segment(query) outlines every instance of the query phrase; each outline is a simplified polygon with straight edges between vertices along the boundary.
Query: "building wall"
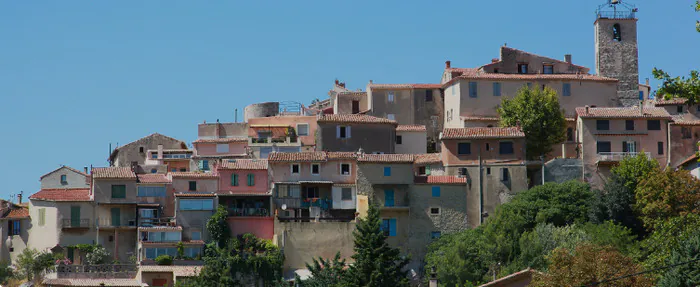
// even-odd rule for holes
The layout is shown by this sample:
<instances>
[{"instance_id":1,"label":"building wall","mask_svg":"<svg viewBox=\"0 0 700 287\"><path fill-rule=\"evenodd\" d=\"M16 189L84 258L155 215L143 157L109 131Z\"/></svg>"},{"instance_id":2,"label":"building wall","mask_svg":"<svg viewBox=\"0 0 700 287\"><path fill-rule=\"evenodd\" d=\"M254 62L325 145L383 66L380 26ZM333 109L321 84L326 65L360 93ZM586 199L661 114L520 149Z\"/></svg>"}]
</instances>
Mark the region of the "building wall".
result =
<instances>
[{"instance_id":1,"label":"building wall","mask_svg":"<svg viewBox=\"0 0 700 287\"><path fill-rule=\"evenodd\" d=\"M272 240L274 236L274 217L228 217L227 220L232 236L236 236L241 235L247 233L253 233L256 237L265 239Z\"/></svg>"},{"instance_id":2,"label":"building wall","mask_svg":"<svg viewBox=\"0 0 700 287\"><path fill-rule=\"evenodd\" d=\"M28 245L29 233L29 229L31 229L31 221L27 218L22 219L14 219L16 220L20 220L20 234L18 235L8 236L9 219L4 219L0 220L0 238L2 241L0 244L0 261L9 262L15 262L17 258ZM7 245L8 240L14 250L10 251L10 246Z\"/></svg>"},{"instance_id":3,"label":"building wall","mask_svg":"<svg viewBox=\"0 0 700 287\"><path fill-rule=\"evenodd\" d=\"M284 270L302 269L306 269L305 263L312 262L312 259L323 258L333 258L339 251L342 258L346 259L348 263L354 262L351 257L354 253L353 249L354 243L352 234L355 229L356 222L320 222L316 223L306 222L282 222L276 221L274 225L276 240L273 241L284 251L285 261L284 259Z\"/></svg>"},{"instance_id":4,"label":"building wall","mask_svg":"<svg viewBox=\"0 0 700 287\"><path fill-rule=\"evenodd\" d=\"M409 112L415 110L411 89L399 89L393 90L372 88L371 86L366 87L369 95L371 93L372 111L368 114L376 117L387 118L389 114L393 114L395 118L394 119L400 124L415 124L415 116L413 112ZM387 95L392 91L394 94L394 101L390 102Z\"/></svg>"},{"instance_id":5,"label":"building wall","mask_svg":"<svg viewBox=\"0 0 700 287\"><path fill-rule=\"evenodd\" d=\"M198 138L216 138L239 137L246 137L248 129L248 124L244 122L238 122L234 123L204 123L198 125Z\"/></svg>"},{"instance_id":6,"label":"building wall","mask_svg":"<svg viewBox=\"0 0 700 287\"><path fill-rule=\"evenodd\" d=\"M302 144L302 145L311 146L315 145L315 133L318 127L317 122L316 116L273 116L275 117L253 118L248 119L249 126L258 125L288 125L296 130L297 130L297 124L308 124L309 127L307 136L299 136L298 138ZM252 136L256 134L251 128L248 133L248 136Z\"/></svg>"},{"instance_id":7,"label":"building wall","mask_svg":"<svg viewBox=\"0 0 700 287\"><path fill-rule=\"evenodd\" d=\"M218 189L218 179L212 179L190 178L172 178L172 187L177 193L182 192L189 192L189 181L196 181L197 188L196 192L204 192L215 193ZM242 182L245 184L245 181Z\"/></svg>"},{"instance_id":8,"label":"building wall","mask_svg":"<svg viewBox=\"0 0 700 287\"><path fill-rule=\"evenodd\" d=\"M700 142L700 126L690 126L670 125L671 161L671 167L676 167L687 158L695 154L698 150L697 142ZM690 132L690 138L683 138L683 129L688 129Z\"/></svg>"},{"instance_id":9,"label":"building wall","mask_svg":"<svg viewBox=\"0 0 700 287\"><path fill-rule=\"evenodd\" d=\"M93 179L92 191L94 195L94 201L102 203L134 203L138 202L137 196L136 181L134 180L101 180ZM112 185L126 185L126 198L112 198Z\"/></svg>"},{"instance_id":10,"label":"building wall","mask_svg":"<svg viewBox=\"0 0 700 287\"><path fill-rule=\"evenodd\" d=\"M396 134L402 137L402 143L400 144L396 143L395 152L399 154L422 154L427 152L427 142L426 140L427 136L426 132L401 132L397 131Z\"/></svg>"},{"instance_id":11,"label":"building wall","mask_svg":"<svg viewBox=\"0 0 700 287\"><path fill-rule=\"evenodd\" d=\"M368 102L368 98L366 93L353 93L351 94L335 94L332 98L333 106L335 114L352 114L352 102L356 100L359 104L359 112L367 111L369 108Z\"/></svg>"},{"instance_id":12,"label":"building wall","mask_svg":"<svg viewBox=\"0 0 700 287\"><path fill-rule=\"evenodd\" d=\"M180 199L202 199L198 198L186 197L188 198L176 198L176 220L178 224L183 227L182 235L184 240L191 238L190 235L192 229L201 231L202 236L202 240L207 241L211 239L206 229L206 223L213 215L218 204L217 198L208 197L207 199L214 199L214 209L212 210L195 211L189 210L179 210Z\"/></svg>"},{"instance_id":13,"label":"building wall","mask_svg":"<svg viewBox=\"0 0 700 287\"><path fill-rule=\"evenodd\" d=\"M35 200L31 200L29 208L32 228L29 231L29 240L28 245L38 250L47 250L57 245L66 246L78 244L94 244L96 233L94 226L96 217L95 212L95 208L92 202L56 202ZM81 213L81 219L89 220L87 229L63 229L63 220L71 220L71 209L74 205L80 207ZM45 209L45 223L42 227L39 223L39 210Z\"/></svg>"},{"instance_id":14,"label":"building wall","mask_svg":"<svg viewBox=\"0 0 700 287\"><path fill-rule=\"evenodd\" d=\"M41 189L66 188L89 188L89 182L86 181L86 176L77 172L71 170L63 166L61 169L50 174L40 180L41 184ZM66 175L67 183L61 183L61 175Z\"/></svg>"},{"instance_id":15,"label":"building wall","mask_svg":"<svg viewBox=\"0 0 700 287\"><path fill-rule=\"evenodd\" d=\"M525 52L515 49L503 46L500 50L500 61L486 66L484 67L484 71L492 73L498 68L498 73L505 73L514 74L519 73L518 68L518 64L523 63L528 64L528 74L544 74L544 69L543 68L544 64L553 64L554 74L561 74L587 73L589 69L575 66L569 63Z\"/></svg>"},{"instance_id":16,"label":"building wall","mask_svg":"<svg viewBox=\"0 0 700 287\"><path fill-rule=\"evenodd\" d=\"M395 131L395 126L391 124L348 124L320 123L318 133L317 150L330 151L357 151L361 148L367 153L379 152L388 153L394 153ZM337 126L351 126L350 138L341 139L337 137Z\"/></svg>"},{"instance_id":17,"label":"building wall","mask_svg":"<svg viewBox=\"0 0 700 287\"><path fill-rule=\"evenodd\" d=\"M461 90L461 85L457 84L453 84L445 89L444 96L444 114L443 112L444 123L443 128L459 128L464 127L460 117L461 113L460 108L462 103Z\"/></svg>"},{"instance_id":18,"label":"building wall","mask_svg":"<svg viewBox=\"0 0 700 287\"><path fill-rule=\"evenodd\" d=\"M356 209L357 203L356 189L355 186L332 186L332 198L333 204L332 202L333 209ZM342 188L351 188L351 192L352 196L350 200L342 200Z\"/></svg>"},{"instance_id":19,"label":"building wall","mask_svg":"<svg viewBox=\"0 0 700 287\"><path fill-rule=\"evenodd\" d=\"M389 163L385 164L377 163L360 163L358 166L358 183L361 177L369 183L373 185L380 184L404 184L408 185L413 183L413 168L412 164L393 164ZM391 176L384 176L384 167L391 167Z\"/></svg>"},{"instance_id":20,"label":"building wall","mask_svg":"<svg viewBox=\"0 0 700 287\"><path fill-rule=\"evenodd\" d=\"M316 181L331 181L335 183L350 184L354 184L357 164L354 160L341 161L337 161L333 161L314 163L271 163L270 168L274 182ZM350 164L350 175L342 175L340 172L340 163L345 163ZM311 175L311 164L320 164L320 175ZM291 164L300 164L300 174L291 174Z\"/></svg>"},{"instance_id":21,"label":"building wall","mask_svg":"<svg viewBox=\"0 0 700 287\"><path fill-rule=\"evenodd\" d=\"M216 149L217 143L194 143L195 154L199 156L205 156L228 155L242 155L246 154L247 142L243 141L244 142L235 142L227 143L229 146L229 152L223 153L218 153Z\"/></svg>"},{"instance_id":22,"label":"building wall","mask_svg":"<svg viewBox=\"0 0 700 287\"><path fill-rule=\"evenodd\" d=\"M97 237L97 243L103 246L109 252L110 256L109 258L121 262L129 262L129 257L137 255L137 230L135 229L127 229L117 230L113 229L107 230L99 230Z\"/></svg>"},{"instance_id":23,"label":"building wall","mask_svg":"<svg viewBox=\"0 0 700 287\"><path fill-rule=\"evenodd\" d=\"M442 146L442 158L445 166L464 165L477 165L480 155L482 160L486 161L501 160L505 161L520 160L525 159L525 140L521 137L520 139L468 140L443 140L441 144ZM513 142L513 154L500 154L500 142ZM471 153L467 155L458 155L458 143L471 143ZM486 149L487 143L489 150Z\"/></svg>"},{"instance_id":24,"label":"building wall","mask_svg":"<svg viewBox=\"0 0 700 287\"><path fill-rule=\"evenodd\" d=\"M267 193L270 191L268 174L268 170L230 170L218 169L217 174L219 175L218 186L218 190L221 192L228 192L239 193L243 192L248 193L254 192L255 193ZM254 174L254 186L248 186L247 179L248 174ZM232 186L232 176L235 172L238 176L238 186Z\"/></svg>"},{"instance_id":25,"label":"building wall","mask_svg":"<svg viewBox=\"0 0 700 287\"><path fill-rule=\"evenodd\" d=\"M432 89L432 101L427 101L426 99L427 89L414 89L413 92L414 108L412 111L414 114L414 124L426 126L426 136L435 142L436 146L438 146L440 133L443 129L444 119L444 101L441 89Z\"/></svg>"},{"instance_id":26,"label":"building wall","mask_svg":"<svg viewBox=\"0 0 700 287\"><path fill-rule=\"evenodd\" d=\"M617 99L618 105L631 106L639 103L639 79L638 56L637 33L637 19L598 19L595 23L595 49L597 74L607 77L615 78L619 80L617 87ZM621 41L615 41L613 38L613 25L619 24L621 32Z\"/></svg>"},{"instance_id":27,"label":"building wall","mask_svg":"<svg viewBox=\"0 0 700 287\"><path fill-rule=\"evenodd\" d=\"M167 286L175 286L175 282L173 280L173 273L171 272L140 272L140 282L148 284L148 286L157 286L152 284L154 284L154 279L165 279L167 283L166 287Z\"/></svg>"},{"instance_id":28,"label":"building wall","mask_svg":"<svg viewBox=\"0 0 700 287\"><path fill-rule=\"evenodd\" d=\"M145 161L147 151L157 149L159 145L163 144L163 149L177 149L186 148L184 142L158 134L153 134L118 148L118 153L115 159L114 165L120 167L132 167L132 162L136 162L140 165L143 165ZM143 152L140 151L142 147Z\"/></svg>"},{"instance_id":29,"label":"building wall","mask_svg":"<svg viewBox=\"0 0 700 287\"><path fill-rule=\"evenodd\" d=\"M280 111L280 106L279 102L264 102L262 103L258 103L249 105L245 107L244 111L244 115L245 121L249 122L251 119L255 118L272 117L278 115Z\"/></svg>"}]
</instances>

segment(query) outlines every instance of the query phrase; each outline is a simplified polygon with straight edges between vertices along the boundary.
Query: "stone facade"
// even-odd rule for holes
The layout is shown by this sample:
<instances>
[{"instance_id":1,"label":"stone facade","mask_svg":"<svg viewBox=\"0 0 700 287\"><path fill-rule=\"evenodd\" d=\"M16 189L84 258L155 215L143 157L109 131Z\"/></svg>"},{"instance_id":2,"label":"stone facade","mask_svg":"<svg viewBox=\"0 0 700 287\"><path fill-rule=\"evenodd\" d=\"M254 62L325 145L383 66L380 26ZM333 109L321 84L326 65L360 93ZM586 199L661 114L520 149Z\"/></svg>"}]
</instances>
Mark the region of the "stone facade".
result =
<instances>
[{"instance_id":1,"label":"stone facade","mask_svg":"<svg viewBox=\"0 0 700 287\"><path fill-rule=\"evenodd\" d=\"M144 165L146 156L148 150L156 150L160 144L165 149L187 149L187 145L182 141L156 133L155 133L114 149L111 154L109 159L111 166L122 167L131 167L135 165Z\"/></svg>"},{"instance_id":2,"label":"stone facade","mask_svg":"<svg viewBox=\"0 0 700 287\"><path fill-rule=\"evenodd\" d=\"M639 103L639 81L638 58L637 29L637 19L618 19L598 18L595 23L595 42L596 70L598 75L618 79L616 100L620 106L633 106ZM613 31L614 27L619 27L621 36L620 40L616 40Z\"/></svg>"}]
</instances>

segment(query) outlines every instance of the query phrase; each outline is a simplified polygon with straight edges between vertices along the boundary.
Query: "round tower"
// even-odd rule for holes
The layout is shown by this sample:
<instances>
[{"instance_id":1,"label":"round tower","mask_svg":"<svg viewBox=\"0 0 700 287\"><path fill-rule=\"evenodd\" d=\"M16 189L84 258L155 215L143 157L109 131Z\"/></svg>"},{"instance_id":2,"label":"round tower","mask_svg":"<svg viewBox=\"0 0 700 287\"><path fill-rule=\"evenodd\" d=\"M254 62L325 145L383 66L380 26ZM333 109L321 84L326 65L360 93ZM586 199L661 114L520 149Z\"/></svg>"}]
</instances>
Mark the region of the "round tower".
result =
<instances>
[{"instance_id":1,"label":"round tower","mask_svg":"<svg viewBox=\"0 0 700 287\"><path fill-rule=\"evenodd\" d=\"M263 103L258 103L249 105L245 107L244 112L244 118L247 123L249 118L253 118L270 117L279 115L279 109L280 105L279 102L265 102Z\"/></svg>"}]
</instances>

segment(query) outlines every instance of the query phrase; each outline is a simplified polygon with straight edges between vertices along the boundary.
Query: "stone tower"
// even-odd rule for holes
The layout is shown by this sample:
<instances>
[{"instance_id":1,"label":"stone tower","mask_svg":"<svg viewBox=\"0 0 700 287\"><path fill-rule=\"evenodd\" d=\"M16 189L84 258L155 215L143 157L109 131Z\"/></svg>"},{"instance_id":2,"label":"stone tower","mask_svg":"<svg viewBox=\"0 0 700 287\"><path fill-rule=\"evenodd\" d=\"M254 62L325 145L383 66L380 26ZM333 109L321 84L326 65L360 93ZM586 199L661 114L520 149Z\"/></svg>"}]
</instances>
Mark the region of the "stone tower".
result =
<instances>
[{"instance_id":1,"label":"stone tower","mask_svg":"<svg viewBox=\"0 0 700 287\"><path fill-rule=\"evenodd\" d=\"M596 72L598 75L618 79L617 94L616 102L622 106L629 106L638 105L640 100L639 91L638 50L636 8L623 2L623 0L607 0L606 4L601 5L596 12L595 31Z\"/></svg>"}]
</instances>

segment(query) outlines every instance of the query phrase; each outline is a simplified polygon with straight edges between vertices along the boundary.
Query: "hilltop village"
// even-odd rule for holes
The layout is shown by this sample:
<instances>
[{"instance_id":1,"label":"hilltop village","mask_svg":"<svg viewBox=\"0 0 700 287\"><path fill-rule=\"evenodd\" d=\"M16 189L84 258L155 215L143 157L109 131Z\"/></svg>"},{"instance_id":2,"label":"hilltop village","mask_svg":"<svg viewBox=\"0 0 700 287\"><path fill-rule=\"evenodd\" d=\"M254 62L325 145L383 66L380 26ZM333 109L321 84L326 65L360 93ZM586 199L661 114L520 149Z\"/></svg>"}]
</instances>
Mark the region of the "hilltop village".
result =
<instances>
[{"instance_id":1,"label":"hilltop village","mask_svg":"<svg viewBox=\"0 0 700 287\"><path fill-rule=\"evenodd\" d=\"M447 60L440 76L422 83L375 83L370 79L364 90L349 90L341 80L333 82L326 99L307 105L294 102L264 102L245 107L242 121L198 123L196 140L189 143L156 132L113 149L106 167L61 167L40 176L41 189L31 195L3 205L0 245L0 260L14 263L25 248L63 253L73 267L60 268L43 280L46 286L173 286L178 280L198 275L204 246L212 240L205 225L220 205L226 208L231 237L249 233L276 244L284 253L285 278L294 279L314 257L332 258L338 252L347 259L353 252L353 233L357 220L366 216L370 204L378 206L388 243L412 258L407 268L421 272L429 243L439 236L480 226L501 205L517 193L547 182L582 181L599 188L606 182L612 166L624 158L642 153L657 160L663 168L691 170L692 175L699 176L696 152L700 122L700 106L681 99L653 99L648 81L640 83L638 66L637 21L633 10L624 14L599 14L595 22L595 68L579 66L572 55L541 55L504 46L480 67L456 67ZM533 160L526 157L526 134L517 126L501 126L496 108L503 98L513 97L521 87L556 90L561 107L566 113L566 140L556 145L548 156ZM103 245L114 265L104 270L87 271L83 245ZM161 255L175 256L182 251L187 258L168 266L156 265L154 260Z\"/></svg>"}]
</instances>

